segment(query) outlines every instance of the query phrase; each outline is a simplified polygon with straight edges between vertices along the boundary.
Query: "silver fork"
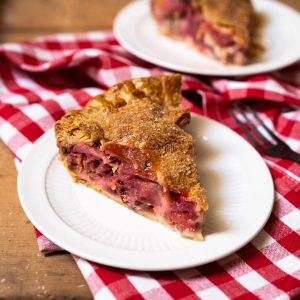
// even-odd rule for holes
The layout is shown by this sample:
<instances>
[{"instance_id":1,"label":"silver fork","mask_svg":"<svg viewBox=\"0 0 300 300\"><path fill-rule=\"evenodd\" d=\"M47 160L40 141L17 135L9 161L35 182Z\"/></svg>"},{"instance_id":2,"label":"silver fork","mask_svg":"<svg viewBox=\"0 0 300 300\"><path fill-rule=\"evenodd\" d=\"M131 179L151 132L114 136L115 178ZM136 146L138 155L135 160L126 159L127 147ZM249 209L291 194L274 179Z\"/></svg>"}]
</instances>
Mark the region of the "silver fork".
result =
<instances>
[{"instance_id":1,"label":"silver fork","mask_svg":"<svg viewBox=\"0 0 300 300\"><path fill-rule=\"evenodd\" d=\"M286 159L294 161L300 165L300 154L294 151L265 125L258 115L250 106L246 105L242 105L238 102L233 103L233 110L229 109L229 113L234 119L239 127L245 134L251 142L259 150L269 156ZM272 142L264 133L260 131L247 114L251 115L264 129L268 133L273 140ZM235 114L237 112L242 116L253 132L251 132Z\"/></svg>"}]
</instances>

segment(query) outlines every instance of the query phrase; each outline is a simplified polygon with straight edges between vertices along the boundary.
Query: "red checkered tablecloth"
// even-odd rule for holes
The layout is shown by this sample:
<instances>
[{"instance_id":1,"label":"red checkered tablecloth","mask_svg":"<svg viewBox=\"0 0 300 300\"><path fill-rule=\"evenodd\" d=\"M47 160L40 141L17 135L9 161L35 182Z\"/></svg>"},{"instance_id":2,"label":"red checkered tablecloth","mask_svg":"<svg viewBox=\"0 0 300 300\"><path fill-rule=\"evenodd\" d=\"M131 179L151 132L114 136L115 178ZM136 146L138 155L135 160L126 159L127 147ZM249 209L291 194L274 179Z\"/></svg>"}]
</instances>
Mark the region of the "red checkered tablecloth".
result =
<instances>
[{"instance_id":1,"label":"red checkered tablecloth","mask_svg":"<svg viewBox=\"0 0 300 300\"><path fill-rule=\"evenodd\" d=\"M300 166L294 162L262 155L272 174L276 190L275 205L269 220L261 232L247 245L235 253L225 258L209 264L189 269L171 272L136 272L117 269L89 262L79 257L74 258L96 299L257 299L284 299L300 297L300 237ZM108 32L91 32L82 34L62 34L46 37L38 38L26 43L9 43L0 45L0 137L15 154L17 167L31 148L34 141L53 126L55 121L62 117L66 111L82 107L90 97L100 93L122 79L160 74L167 71L139 60L128 53L119 45L112 34ZM184 105L190 107L193 112L203 114L224 124L242 135L227 110L233 101L241 99L252 98L251 105L277 134L296 151L300 151L300 64L296 64L283 70L269 74L230 79L183 75L183 90L195 90L202 96L192 101L184 100ZM38 244L41 251L55 250L59 248L36 230Z\"/></svg>"}]
</instances>

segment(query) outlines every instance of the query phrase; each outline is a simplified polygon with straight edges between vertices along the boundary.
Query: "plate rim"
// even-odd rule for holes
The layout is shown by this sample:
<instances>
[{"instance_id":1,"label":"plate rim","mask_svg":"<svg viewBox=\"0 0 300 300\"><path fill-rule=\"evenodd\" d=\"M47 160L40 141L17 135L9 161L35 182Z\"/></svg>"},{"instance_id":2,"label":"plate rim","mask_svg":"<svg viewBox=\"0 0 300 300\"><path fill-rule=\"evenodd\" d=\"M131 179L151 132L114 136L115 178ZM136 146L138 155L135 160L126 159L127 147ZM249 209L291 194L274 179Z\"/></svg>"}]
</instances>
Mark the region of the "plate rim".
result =
<instances>
[{"instance_id":1,"label":"plate rim","mask_svg":"<svg viewBox=\"0 0 300 300\"><path fill-rule=\"evenodd\" d=\"M266 73L270 72L275 71L288 66L300 60L300 51L298 56L295 55L283 61L278 60L274 61L272 65L266 65L262 64L258 70L246 69L241 66L230 70L226 69L226 65L222 65L222 70L216 70L214 69L210 71L207 67L203 69L197 70L193 68L189 67L174 65L172 63L163 61L163 59L153 56L144 53L137 49L128 42L122 33L122 29L119 25L120 21L128 11L138 5L148 5L149 0L135 0L130 2L121 9L116 16L113 23L113 32L115 36L118 41L127 51L141 59L145 61L156 65L173 71L180 72L197 75L218 76L226 76L230 77L239 76L245 76ZM267 0L259 0L260 2L264 2L269 4L283 8L293 14L298 16L299 26L300 24L300 14L294 9L292 7L280 2ZM300 42L298 48L300 49Z\"/></svg>"},{"instance_id":2,"label":"plate rim","mask_svg":"<svg viewBox=\"0 0 300 300\"><path fill-rule=\"evenodd\" d=\"M239 138L241 142L245 143L251 150L256 152L256 158L260 161L261 165L264 170L266 178L268 178L269 182L268 186L269 186L270 199L269 206L263 221L243 242L230 249L229 251L224 251L219 255L213 257L202 262L197 261L187 264L181 264L177 262L172 265L162 267L158 266L133 266L127 263L125 259L116 263L112 258L111 260L103 259L99 256L84 253L82 249L74 249L73 245L69 245L55 236L55 233L50 232L44 225L39 224L34 215L30 210L30 205L27 207L26 200L26 195L23 194L23 178L26 174L26 168L29 163L30 154L34 152L34 147L43 142L43 139L47 139L50 134L54 135L54 129L51 129L40 137L33 146L24 160L19 171L17 183L19 198L23 209L25 213L34 226L54 243L71 253L88 260L105 265L129 270L148 271L155 271L178 270L202 265L225 257L233 253L244 246L254 238L262 229L268 220L272 211L274 203L274 197L275 193L273 180L270 172L264 161L252 145L250 144L239 135L231 129L216 121L206 117L194 114L192 116L203 120L207 122L213 122L227 130ZM67 227L69 231L73 231L76 237L78 234L81 238L86 239L92 243L100 244L99 242L95 242L79 233L62 221L58 215L51 211L52 216L54 214L59 224ZM53 155L53 150L52 153L48 154L48 162L45 169L47 169L56 154ZM45 187L44 186L40 189L44 190L44 196L46 199L47 205L51 206L46 195ZM102 245L102 247L109 247L105 245ZM123 253L131 252L127 250Z\"/></svg>"}]
</instances>

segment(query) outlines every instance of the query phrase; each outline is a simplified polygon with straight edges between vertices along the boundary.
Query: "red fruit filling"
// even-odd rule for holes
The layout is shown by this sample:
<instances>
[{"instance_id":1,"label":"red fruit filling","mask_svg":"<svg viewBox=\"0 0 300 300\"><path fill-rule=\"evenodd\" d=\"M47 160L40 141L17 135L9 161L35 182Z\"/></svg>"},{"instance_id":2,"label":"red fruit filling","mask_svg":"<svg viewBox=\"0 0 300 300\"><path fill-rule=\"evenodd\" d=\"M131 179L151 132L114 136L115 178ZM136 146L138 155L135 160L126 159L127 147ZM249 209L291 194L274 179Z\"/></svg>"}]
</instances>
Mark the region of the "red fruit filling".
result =
<instances>
[{"instance_id":1,"label":"red fruit filling","mask_svg":"<svg viewBox=\"0 0 300 300\"><path fill-rule=\"evenodd\" d=\"M186 196L178 192L171 191L157 182L155 174L151 169L152 167L147 156L146 156L138 149L130 148L125 146L113 144L107 144L104 146L91 146L82 143L61 148L61 155L71 171L79 178L86 180L94 187L101 189L122 201L128 207L136 211L145 211L156 216L167 224L181 232L196 232L200 227L203 220L203 213L196 210L196 206L195 202L190 201Z\"/></svg>"}]
</instances>

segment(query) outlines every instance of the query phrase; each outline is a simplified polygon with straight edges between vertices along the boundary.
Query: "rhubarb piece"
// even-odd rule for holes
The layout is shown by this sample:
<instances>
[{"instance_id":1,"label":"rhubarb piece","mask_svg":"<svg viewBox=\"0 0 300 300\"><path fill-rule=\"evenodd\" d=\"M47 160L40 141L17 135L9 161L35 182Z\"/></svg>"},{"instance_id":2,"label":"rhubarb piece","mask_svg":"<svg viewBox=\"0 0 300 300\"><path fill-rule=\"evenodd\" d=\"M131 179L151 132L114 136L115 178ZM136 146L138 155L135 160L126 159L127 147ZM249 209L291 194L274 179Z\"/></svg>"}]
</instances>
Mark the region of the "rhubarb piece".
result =
<instances>
[{"instance_id":1,"label":"rhubarb piece","mask_svg":"<svg viewBox=\"0 0 300 300\"><path fill-rule=\"evenodd\" d=\"M251 21L254 11L250 0L155 0L151 0L151 8L152 14L161 33L177 39L179 38L186 41L203 54L216 59L225 64L229 64L242 65L247 63L249 54Z\"/></svg>"},{"instance_id":2,"label":"rhubarb piece","mask_svg":"<svg viewBox=\"0 0 300 300\"><path fill-rule=\"evenodd\" d=\"M181 128L190 122L190 112L181 108L181 79L179 75L166 76L132 79L117 84L101 95L92 98L82 110L70 111L56 123L55 130L59 152L59 157L75 180L95 189L140 214L160 222L184 236L196 240L202 240L201 230L204 213L208 207L203 188L199 182L192 137Z\"/></svg>"}]
</instances>

